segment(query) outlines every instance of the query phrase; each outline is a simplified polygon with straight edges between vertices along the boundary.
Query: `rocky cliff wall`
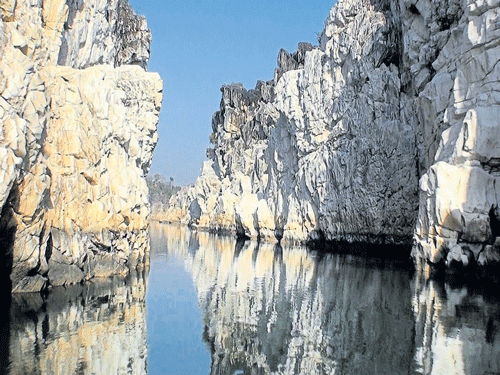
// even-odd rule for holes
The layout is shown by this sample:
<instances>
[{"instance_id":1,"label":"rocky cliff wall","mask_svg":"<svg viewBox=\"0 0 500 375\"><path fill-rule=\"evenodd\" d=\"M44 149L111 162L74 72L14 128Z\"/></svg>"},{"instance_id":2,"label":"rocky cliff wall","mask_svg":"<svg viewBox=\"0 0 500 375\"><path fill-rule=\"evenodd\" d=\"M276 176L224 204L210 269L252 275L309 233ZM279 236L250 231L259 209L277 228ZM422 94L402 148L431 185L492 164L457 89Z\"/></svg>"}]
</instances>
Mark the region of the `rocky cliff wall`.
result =
<instances>
[{"instance_id":1,"label":"rocky cliff wall","mask_svg":"<svg viewBox=\"0 0 500 375\"><path fill-rule=\"evenodd\" d=\"M417 152L413 124L404 120L406 95L402 88L399 68L401 56L401 30L396 15L399 3L356 1L340 1L331 11L317 47L302 43L295 53L280 52L274 79L248 91L237 85L224 86L220 111L213 116L214 148L210 152L211 160L205 164L195 187L179 196L180 203L173 201L172 215L203 228L222 228L252 237L305 241L318 239L402 243L410 240L415 221L418 177L416 165Z\"/></svg>"},{"instance_id":2,"label":"rocky cliff wall","mask_svg":"<svg viewBox=\"0 0 500 375\"><path fill-rule=\"evenodd\" d=\"M0 157L1 252L4 275L9 275L13 291L36 291L48 285L64 285L93 277L127 272L131 268L142 267L147 260L148 245L147 224L149 209L145 179L157 140L156 128L162 96L162 83L158 75L145 72L151 38L145 19L136 15L125 0L49 1L25 1L3 0L0 4Z\"/></svg>"},{"instance_id":3,"label":"rocky cliff wall","mask_svg":"<svg viewBox=\"0 0 500 375\"><path fill-rule=\"evenodd\" d=\"M426 269L429 264L460 270L478 268L481 273L491 268L493 274L500 263L499 200L498 179L500 150L498 143L500 132L499 91L500 85L500 40L499 3L478 1L450 2L443 8L417 3L410 31L419 28L423 40L409 42L408 53L411 68L428 64L418 72L423 78L420 91L416 86L415 106L418 110L419 135L421 139L423 175L420 180L420 197L418 219L415 232L416 245L413 254L419 268ZM417 50L427 52L416 55ZM423 59L424 54L431 56Z\"/></svg>"},{"instance_id":4,"label":"rocky cliff wall","mask_svg":"<svg viewBox=\"0 0 500 375\"><path fill-rule=\"evenodd\" d=\"M194 186L184 189L172 200L168 214L170 221L181 221L203 229L235 232L242 236L304 241L320 239L414 244L413 256L419 268L426 269L426 264L488 267L500 261L498 194L496 184L499 154L496 140L500 126L497 111L499 44L498 21L499 3L472 0L414 1L340 0L330 12L317 47L301 43L295 53L280 52L274 79L268 82L259 82L254 90L247 90L238 85L224 86L220 110L213 117L211 140L214 144Z\"/></svg>"}]
</instances>

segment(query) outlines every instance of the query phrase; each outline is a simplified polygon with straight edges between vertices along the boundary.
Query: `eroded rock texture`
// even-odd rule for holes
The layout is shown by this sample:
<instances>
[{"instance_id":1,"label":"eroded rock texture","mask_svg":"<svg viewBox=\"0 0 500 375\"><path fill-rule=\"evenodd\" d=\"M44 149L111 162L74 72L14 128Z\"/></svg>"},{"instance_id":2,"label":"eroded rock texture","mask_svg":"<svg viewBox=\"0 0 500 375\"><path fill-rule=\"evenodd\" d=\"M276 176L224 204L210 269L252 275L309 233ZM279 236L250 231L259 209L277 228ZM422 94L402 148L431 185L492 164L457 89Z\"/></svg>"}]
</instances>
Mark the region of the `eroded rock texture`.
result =
<instances>
[{"instance_id":1,"label":"eroded rock texture","mask_svg":"<svg viewBox=\"0 0 500 375\"><path fill-rule=\"evenodd\" d=\"M419 268L424 269L427 264L464 267L477 266L483 271L500 263L500 217L497 178L500 162L498 142L500 128L498 104L500 46L497 2L404 0L399 1L341 0L330 12L317 47L301 43L295 53L280 52L274 80L260 83L252 91L237 85L224 86L220 111L214 114L211 139L214 144L194 186L183 190L171 202L168 216L171 221L180 221L204 229L235 232L242 236L304 241L320 239L396 243L414 243L413 256Z\"/></svg>"},{"instance_id":2,"label":"eroded rock texture","mask_svg":"<svg viewBox=\"0 0 500 375\"><path fill-rule=\"evenodd\" d=\"M500 194L498 187L500 152L498 141L500 133L500 99L498 92L500 85L500 39L499 4L495 2L467 1L469 2L451 2L442 8L420 4L421 11L414 15L410 30L421 30L422 39L419 43L411 42L408 56L413 66L427 63L427 67L422 69L419 74L424 75L422 86L426 82L414 102L419 111L421 147L425 147L421 161L425 173L420 180L420 195L419 214L415 234L417 245L413 253L420 267L425 269L427 263L447 266L458 270L476 266L482 271L498 269L500 262L499 202ZM429 55L425 61L422 52L417 56L415 52L417 48Z\"/></svg>"},{"instance_id":3,"label":"eroded rock texture","mask_svg":"<svg viewBox=\"0 0 500 375\"><path fill-rule=\"evenodd\" d=\"M280 238L303 241L311 239L402 242L410 240L415 218L417 175L415 160L417 153L412 125L403 120L400 103L403 97L398 67L401 51L401 31L391 13L398 4L355 0L339 2L332 10L326 22L319 48L303 43L293 55L281 50L274 80L269 82L259 82L254 90L247 91L240 86L224 86L220 110L213 117L214 149L209 151L211 160L205 163L200 177L193 188L180 194L172 211L173 221L176 215L202 228L228 229L249 237Z\"/></svg>"},{"instance_id":4,"label":"eroded rock texture","mask_svg":"<svg viewBox=\"0 0 500 375\"><path fill-rule=\"evenodd\" d=\"M1 233L3 276L10 276L13 291L38 291L49 283L53 285L71 284L96 276L127 273L130 268L142 267L147 261L148 244L147 223L149 208L145 178L157 140L156 128L162 96L162 83L158 75L145 72L151 37L144 18L136 15L124 0L52 1L22 1L2 0L0 6L2 19L0 23L0 176Z\"/></svg>"}]
</instances>

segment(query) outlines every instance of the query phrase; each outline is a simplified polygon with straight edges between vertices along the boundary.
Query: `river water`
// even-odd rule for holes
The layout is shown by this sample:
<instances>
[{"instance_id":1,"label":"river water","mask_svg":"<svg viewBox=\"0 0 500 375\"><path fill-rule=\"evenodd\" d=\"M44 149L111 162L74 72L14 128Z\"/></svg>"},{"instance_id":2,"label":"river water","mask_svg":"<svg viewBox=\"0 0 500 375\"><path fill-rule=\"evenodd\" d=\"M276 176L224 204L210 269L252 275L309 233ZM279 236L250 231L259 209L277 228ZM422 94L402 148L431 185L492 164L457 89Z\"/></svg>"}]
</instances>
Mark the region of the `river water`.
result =
<instances>
[{"instance_id":1,"label":"river water","mask_svg":"<svg viewBox=\"0 0 500 375\"><path fill-rule=\"evenodd\" d=\"M32 295L14 295L8 308L10 318L0 321L0 374L419 374L500 374L500 292L418 279L400 262L342 254L321 254L302 247L281 247L253 242L239 243L230 238L191 232L185 228L154 224L151 228L151 267L149 273L113 278L67 288L55 288L48 296Z\"/></svg>"}]
</instances>

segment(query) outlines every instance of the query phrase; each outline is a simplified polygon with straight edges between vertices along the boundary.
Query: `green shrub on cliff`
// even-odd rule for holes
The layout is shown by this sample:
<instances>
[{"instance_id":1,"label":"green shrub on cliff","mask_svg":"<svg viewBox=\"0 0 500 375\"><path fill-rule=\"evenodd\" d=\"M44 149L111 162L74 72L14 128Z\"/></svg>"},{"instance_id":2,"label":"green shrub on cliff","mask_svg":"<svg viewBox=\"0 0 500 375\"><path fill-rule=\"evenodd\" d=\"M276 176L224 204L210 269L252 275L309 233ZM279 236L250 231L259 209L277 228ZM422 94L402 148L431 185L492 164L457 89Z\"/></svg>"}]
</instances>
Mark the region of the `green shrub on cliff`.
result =
<instances>
[{"instance_id":1,"label":"green shrub on cliff","mask_svg":"<svg viewBox=\"0 0 500 375\"><path fill-rule=\"evenodd\" d=\"M170 197L179 191L180 187L173 184L174 180L171 176L168 180L163 176L159 174L156 174L152 177L148 176L146 179L149 190L149 201L151 205L161 205L167 207Z\"/></svg>"}]
</instances>

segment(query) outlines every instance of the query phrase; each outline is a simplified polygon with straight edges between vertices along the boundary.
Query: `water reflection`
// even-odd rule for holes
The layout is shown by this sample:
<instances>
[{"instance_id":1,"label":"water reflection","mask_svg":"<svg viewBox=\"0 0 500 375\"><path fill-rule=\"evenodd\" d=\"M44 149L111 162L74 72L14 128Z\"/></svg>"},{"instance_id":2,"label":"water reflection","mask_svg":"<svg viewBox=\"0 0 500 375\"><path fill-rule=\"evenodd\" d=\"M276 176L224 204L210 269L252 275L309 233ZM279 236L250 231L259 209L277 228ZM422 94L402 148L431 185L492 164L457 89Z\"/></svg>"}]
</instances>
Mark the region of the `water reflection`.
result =
<instances>
[{"instance_id":1,"label":"water reflection","mask_svg":"<svg viewBox=\"0 0 500 375\"><path fill-rule=\"evenodd\" d=\"M17 374L145 374L147 369L146 314L145 301L146 279L144 274L123 278L117 277L99 280L83 285L77 285L67 288L56 288L45 298L33 293L13 295L10 311L10 322L7 328L8 337L4 337L8 342L8 356L2 373Z\"/></svg>"},{"instance_id":2,"label":"water reflection","mask_svg":"<svg viewBox=\"0 0 500 375\"><path fill-rule=\"evenodd\" d=\"M415 317L416 349L415 358L420 373L429 374L500 374L500 304L498 291L492 295L477 292L464 286L453 288L449 285L430 281L417 280L415 282L415 291L413 304Z\"/></svg>"},{"instance_id":3,"label":"water reflection","mask_svg":"<svg viewBox=\"0 0 500 375\"><path fill-rule=\"evenodd\" d=\"M211 350L211 374L487 374L500 374L500 305L497 299L488 298L483 294L431 281L426 283L414 278L396 263L352 256L330 254L319 256L302 247L279 247L267 244L237 243L233 239L213 236L204 233L191 234L188 230L165 226L156 235L162 236L169 255L183 258L185 266L191 273L196 287L205 326L203 336Z\"/></svg>"},{"instance_id":4,"label":"water reflection","mask_svg":"<svg viewBox=\"0 0 500 375\"><path fill-rule=\"evenodd\" d=\"M171 236L163 232L161 226L156 231L154 226L151 233L151 267L149 276L147 297L146 301L148 312L147 316L148 334L148 371L151 375L156 374L205 374L209 372L211 358L207 345L202 339L203 325L197 294L191 275L184 265L184 257L177 252L180 243L189 244L188 232L184 228L174 232Z\"/></svg>"},{"instance_id":5,"label":"water reflection","mask_svg":"<svg viewBox=\"0 0 500 375\"><path fill-rule=\"evenodd\" d=\"M143 374L148 373L274 374L500 374L500 306L498 290L491 293L415 278L397 263L346 255L328 254L321 256L302 247L282 247L252 242L238 243L231 238L191 232L185 228L153 224L151 232L151 272L148 283L145 275L106 279L65 289L54 289L46 298L35 294L15 295L8 310L11 320L0 320L0 374ZM146 283L149 299L146 305Z\"/></svg>"},{"instance_id":6,"label":"water reflection","mask_svg":"<svg viewBox=\"0 0 500 375\"><path fill-rule=\"evenodd\" d=\"M368 262L352 256L327 255L319 259L302 247L281 248L268 244L258 246L255 242L237 243L230 239L201 234L190 236L183 233L184 242L172 233L167 242L169 251L185 254L186 265L192 272L203 312L205 327L204 338L210 344L212 352L211 374L231 374L236 373L253 374L276 373L299 374L320 374L407 373L411 366L414 349L412 299L408 273L385 263Z\"/></svg>"}]
</instances>

